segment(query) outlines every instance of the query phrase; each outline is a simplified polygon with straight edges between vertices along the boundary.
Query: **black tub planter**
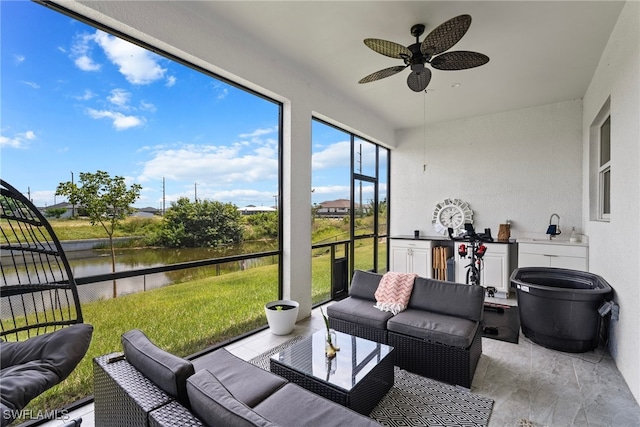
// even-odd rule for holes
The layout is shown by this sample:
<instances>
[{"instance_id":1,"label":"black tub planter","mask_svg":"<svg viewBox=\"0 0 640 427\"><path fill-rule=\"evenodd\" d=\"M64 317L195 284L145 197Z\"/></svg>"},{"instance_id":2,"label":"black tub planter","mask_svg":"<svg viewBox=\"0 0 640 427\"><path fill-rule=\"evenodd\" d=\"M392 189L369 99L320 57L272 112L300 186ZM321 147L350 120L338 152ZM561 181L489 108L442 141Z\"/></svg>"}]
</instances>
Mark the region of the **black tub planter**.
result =
<instances>
[{"instance_id":1,"label":"black tub planter","mask_svg":"<svg viewBox=\"0 0 640 427\"><path fill-rule=\"evenodd\" d=\"M612 288L602 277L588 272L560 268L540 267L527 267L514 270L511 276L511 286L516 288L521 326L524 335L532 341L545 347L565 352L578 353L594 350L598 345L601 319L598 309L612 293Z\"/></svg>"},{"instance_id":2,"label":"black tub planter","mask_svg":"<svg viewBox=\"0 0 640 427\"><path fill-rule=\"evenodd\" d=\"M299 308L299 303L292 300L277 300L267 303L265 306L265 312L271 332L276 335L288 335L293 331L298 314Z\"/></svg>"}]
</instances>

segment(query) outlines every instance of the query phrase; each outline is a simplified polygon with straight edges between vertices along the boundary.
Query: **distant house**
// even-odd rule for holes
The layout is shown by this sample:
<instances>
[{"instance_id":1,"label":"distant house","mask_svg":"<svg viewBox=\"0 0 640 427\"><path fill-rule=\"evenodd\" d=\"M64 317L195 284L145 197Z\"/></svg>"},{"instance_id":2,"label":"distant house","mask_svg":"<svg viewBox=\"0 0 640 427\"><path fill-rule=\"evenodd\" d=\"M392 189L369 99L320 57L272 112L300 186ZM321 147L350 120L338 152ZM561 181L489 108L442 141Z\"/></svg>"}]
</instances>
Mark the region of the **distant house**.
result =
<instances>
[{"instance_id":1,"label":"distant house","mask_svg":"<svg viewBox=\"0 0 640 427\"><path fill-rule=\"evenodd\" d=\"M349 216L351 208L351 204L350 200L346 199L338 199L331 201L325 201L320 203L318 208L316 211L316 216L320 217L333 218L342 218L346 216ZM355 202L354 207L357 213L361 205ZM369 205L363 205L364 207L365 213L369 211L370 207Z\"/></svg>"},{"instance_id":2,"label":"distant house","mask_svg":"<svg viewBox=\"0 0 640 427\"><path fill-rule=\"evenodd\" d=\"M278 210L272 207L264 206L247 205L247 206L239 208L238 209L239 212L243 215L249 215L261 213L275 212Z\"/></svg>"},{"instance_id":3,"label":"distant house","mask_svg":"<svg viewBox=\"0 0 640 427\"><path fill-rule=\"evenodd\" d=\"M65 212L58 217L61 218L71 218L73 213L74 207L71 203L66 202L57 203L49 206L43 207L38 207L38 209L43 215L47 216L47 211L51 209L65 209ZM77 205L75 208L77 213Z\"/></svg>"}]
</instances>

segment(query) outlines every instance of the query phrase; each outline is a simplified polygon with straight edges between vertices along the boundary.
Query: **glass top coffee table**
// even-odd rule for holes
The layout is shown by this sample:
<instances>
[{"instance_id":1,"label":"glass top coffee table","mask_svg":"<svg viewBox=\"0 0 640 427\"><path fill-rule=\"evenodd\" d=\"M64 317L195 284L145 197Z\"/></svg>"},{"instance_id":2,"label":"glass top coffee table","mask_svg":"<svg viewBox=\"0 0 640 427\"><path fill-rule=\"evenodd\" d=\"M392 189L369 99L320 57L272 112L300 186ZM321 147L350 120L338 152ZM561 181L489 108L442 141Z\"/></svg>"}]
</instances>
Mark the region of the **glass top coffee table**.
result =
<instances>
[{"instance_id":1,"label":"glass top coffee table","mask_svg":"<svg viewBox=\"0 0 640 427\"><path fill-rule=\"evenodd\" d=\"M393 347L336 331L337 345L340 349L336 357L330 360L325 357L325 346L326 330L320 330L311 336L272 356L269 363L271 371L302 387L367 416L394 384Z\"/></svg>"}]
</instances>

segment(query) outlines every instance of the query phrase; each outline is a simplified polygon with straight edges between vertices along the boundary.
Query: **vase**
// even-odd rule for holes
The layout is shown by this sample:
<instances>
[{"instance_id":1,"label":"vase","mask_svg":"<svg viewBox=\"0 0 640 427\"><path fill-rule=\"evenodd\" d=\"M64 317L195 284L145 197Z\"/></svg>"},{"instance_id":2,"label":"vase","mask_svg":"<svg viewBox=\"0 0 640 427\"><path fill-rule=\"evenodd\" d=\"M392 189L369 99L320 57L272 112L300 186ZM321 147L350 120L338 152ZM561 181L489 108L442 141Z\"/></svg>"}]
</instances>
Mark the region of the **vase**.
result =
<instances>
[{"instance_id":1,"label":"vase","mask_svg":"<svg viewBox=\"0 0 640 427\"><path fill-rule=\"evenodd\" d=\"M265 304L265 313L271 332L275 335L288 335L293 331L298 316L299 308L299 303L292 300L277 300Z\"/></svg>"},{"instance_id":2,"label":"vase","mask_svg":"<svg viewBox=\"0 0 640 427\"><path fill-rule=\"evenodd\" d=\"M338 346L337 345L337 338L335 330L329 329L325 337L325 355L329 360L335 357Z\"/></svg>"}]
</instances>

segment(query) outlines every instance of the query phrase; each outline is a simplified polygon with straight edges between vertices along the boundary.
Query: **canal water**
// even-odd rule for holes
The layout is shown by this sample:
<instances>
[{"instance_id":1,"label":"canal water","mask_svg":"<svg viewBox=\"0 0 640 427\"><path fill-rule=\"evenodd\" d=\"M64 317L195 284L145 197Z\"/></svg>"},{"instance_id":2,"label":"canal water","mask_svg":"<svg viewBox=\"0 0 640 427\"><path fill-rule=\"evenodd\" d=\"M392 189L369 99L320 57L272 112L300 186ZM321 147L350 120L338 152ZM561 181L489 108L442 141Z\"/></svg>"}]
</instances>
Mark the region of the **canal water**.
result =
<instances>
[{"instance_id":1,"label":"canal water","mask_svg":"<svg viewBox=\"0 0 640 427\"><path fill-rule=\"evenodd\" d=\"M277 243L259 241L232 245L217 249L211 248L116 248L116 272L163 266L171 264L273 250L277 249ZM115 284L117 297L162 287L175 283L213 275L219 275L265 265L278 263L276 255L262 258L231 262L222 264L120 279ZM110 248L95 250L65 251L75 278L112 273ZM87 302L113 298L113 281L107 281L78 286L81 302ZM8 278L8 283L12 282L12 278Z\"/></svg>"}]
</instances>

